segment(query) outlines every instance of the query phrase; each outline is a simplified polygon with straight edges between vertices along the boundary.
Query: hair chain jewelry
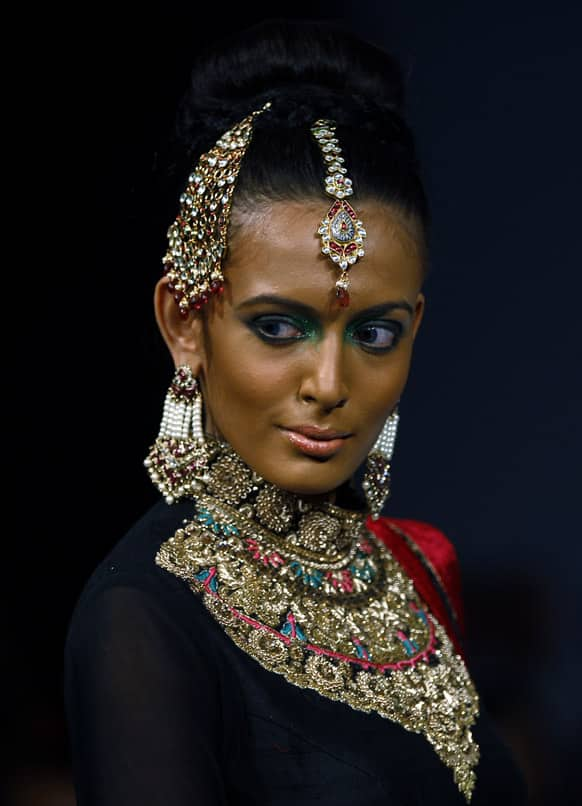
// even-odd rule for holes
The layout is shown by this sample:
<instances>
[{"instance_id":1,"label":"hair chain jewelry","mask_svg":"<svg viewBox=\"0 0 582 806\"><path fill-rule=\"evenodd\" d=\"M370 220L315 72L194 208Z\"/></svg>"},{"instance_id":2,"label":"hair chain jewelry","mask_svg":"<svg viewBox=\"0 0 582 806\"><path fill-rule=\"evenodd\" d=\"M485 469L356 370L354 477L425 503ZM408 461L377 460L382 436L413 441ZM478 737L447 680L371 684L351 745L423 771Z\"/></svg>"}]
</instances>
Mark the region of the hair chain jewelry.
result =
<instances>
[{"instance_id":1,"label":"hair chain jewelry","mask_svg":"<svg viewBox=\"0 0 582 806\"><path fill-rule=\"evenodd\" d=\"M271 107L271 102L267 102L262 108L253 112L221 136L209 152L202 154L196 167L190 175L186 189L180 197L180 212L168 230L168 248L162 260L165 274L169 279L167 289L173 296L183 317L187 317L191 309L200 310L213 294L220 294L223 290L224 279L222 266L227 250L227 233L234 188L243 157L252 139L253 126L255 118Z\"/></svg>"},{"instance_id":2,"label":"hair chain jewelry","mask_svg":"<svg viewBox=\"0 0 582 806\"><path fill-rule=\"evenodd\" d=\"M342 150L337 139L335 122L327 119L317 119L311 128L311 132L321 150L326 165L325 192L336 199L321 222L318 233L321 237L322 253L328 255L339 268L341 273L335 285L338 302L342 308L350 304L348 268L365 255L363 242L367 234L363 224L350 204L346 201L346 197L353 194L352 180L346 176L347 170L344 166L345 159L341 156Z\"/></svg>"}]
</instances>

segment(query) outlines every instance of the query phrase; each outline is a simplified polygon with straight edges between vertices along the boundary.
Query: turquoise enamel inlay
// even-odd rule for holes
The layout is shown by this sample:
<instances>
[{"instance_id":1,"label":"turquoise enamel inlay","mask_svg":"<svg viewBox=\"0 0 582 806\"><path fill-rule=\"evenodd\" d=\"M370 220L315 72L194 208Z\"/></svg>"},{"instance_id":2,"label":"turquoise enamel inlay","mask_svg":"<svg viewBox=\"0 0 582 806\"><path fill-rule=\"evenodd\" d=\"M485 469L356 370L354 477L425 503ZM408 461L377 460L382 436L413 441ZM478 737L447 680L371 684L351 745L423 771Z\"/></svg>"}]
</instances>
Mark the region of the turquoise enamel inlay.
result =
<instances>
[{"instance_id":1,"label":"turquoise enamel inlay","mask_svg":"<svg viewBox=\"0 0 582 806\"><path fill-rule=\"evenodd\" d=\"M200 509L196 516L197 520L217 535L221 535L226 537L239 534L237 527L228 523L217 521L209 511L205 509Z\"/></svg>"},{"instance_id":2,"label":"turquoise enamel inlay","mask_svg":"<svg viewBox=\"0 0 582 806\"><path fill-rule=\"evenodd\" d=\"M363 563L357 561L366 557L366 555L358 551L357 560L348 567L354 577L368 582L372 582L376 574L375 570L369 561L366 559Z\"/></svg>"},{"instance_id":3,"label":"turquoise enamel inlay","mask_svg":"<svg viewBox=\"0 0 582 806\"><path fill-rule=\"evenodd\" d=\"M315 570L312 572L307 572L298 561L292 561L289 565L289 567L297 578L301 578L304 583L316 588L321 587L324 577L323 573L319 570Z\"/></svg>"},{"instance_id":4,"label":"turquoise enamel inlay","mask_svg":"<svg viewBox=\"0 0 582 806\"><path fill-rule=\"evenodd\" d=\"M358 658L366 660L371 660L371 654L367 646L364 645L356 636L352 637L352 641L356 649L356 653Z\"/></svg>"},{"instance_id":5,"label":"turquoise enamel inlay","mask_svg":"<svg viewBox=\"0 0 582 806\"><path fill-rule=\"evenodd\" d=\"M207 587L214 593L216 593L218 589L218 585L216 575L212 573L209 569L204 569L193 576L195 579L203 583L207 581L210 576L210 581Z\"/></svg>"},{"instance_id":6,"label":"turquoise enamel inlay","mask_svg":"<svg viewBox=\"0 0 582 806\"><path fill-rule=\"evenodd\" d=\"M305 635L297 623L293 614L290 612L287 616L283 626L280 631L282 635L292 638L297 638L302 641L306 641L307 640Z\"/></svg>"}]
</instances>

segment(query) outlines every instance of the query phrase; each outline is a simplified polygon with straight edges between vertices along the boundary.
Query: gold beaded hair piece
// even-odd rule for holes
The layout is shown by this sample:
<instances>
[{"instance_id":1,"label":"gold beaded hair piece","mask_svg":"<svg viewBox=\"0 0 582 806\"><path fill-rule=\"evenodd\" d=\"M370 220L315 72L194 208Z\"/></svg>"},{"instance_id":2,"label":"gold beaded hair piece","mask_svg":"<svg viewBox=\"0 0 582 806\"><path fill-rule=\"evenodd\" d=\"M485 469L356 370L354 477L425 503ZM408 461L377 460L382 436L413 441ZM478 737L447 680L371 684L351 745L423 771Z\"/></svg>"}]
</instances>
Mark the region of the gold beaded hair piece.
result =
<instances>
[{"instance_id":1,"label":"gold beaded hair piece","mask_svg":"<svg viewBox=\"0 0 582 806\"><path fill-rule=\"evenodd\" d=\"M335 135L337 126L334 121L326 119L317 119L311 128L311 132L321 150L327 170L325 181L325 192L336 200L329 209L318 230L321 240L321 251L328 256L340 269L340 275L335 284L338 303L342 308L350 304L348 268L366 254L362 244L366 236L366 231L363 224L350 204L346 201L346 197L353 195L352 180L346 176L347 172L338 139Z\"/></svg>"},{"instance_id":2,"label":"gold beaded hair piece","mask_svg":"<svg viewBox=\"0 0 582 806\"><path fill-rule=\"evenodd\" d=\"M169 244L162 261L164 265L164 273L169 279L167 289L173 296L183 317L187 317L191 309L200 310L213 294L220 294L223 290L224 278L222 268L227 249L227 233L234 188L243 157L251 141L254 121L258 116L271 107L271 102L266 102L262 108L253 112L221 136L212 149L201 156L197 165L189 177L188 185L180 197L180 211L167 233Z\"/></svg>"}]
</instances>

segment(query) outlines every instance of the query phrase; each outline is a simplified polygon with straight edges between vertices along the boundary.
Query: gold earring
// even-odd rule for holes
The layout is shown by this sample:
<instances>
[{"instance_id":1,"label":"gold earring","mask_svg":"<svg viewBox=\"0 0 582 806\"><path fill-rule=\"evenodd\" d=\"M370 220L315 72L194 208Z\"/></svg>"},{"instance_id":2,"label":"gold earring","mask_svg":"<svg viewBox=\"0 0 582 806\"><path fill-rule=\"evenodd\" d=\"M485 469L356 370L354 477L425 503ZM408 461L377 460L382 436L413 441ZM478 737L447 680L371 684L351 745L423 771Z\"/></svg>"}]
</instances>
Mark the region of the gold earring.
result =
<instances>
[{"instance_id":1,"label":"gold earring","mask_svg":"<svg viewBox=\"0 0 582 806\"><path fill-rule=\"evenodd\" d=\"M208 468L208 454L203 427L203 402L200 386L190 367L186 365L181 365L176 368L172 382L166 395L160 428L157 439L150 449L144 463L151 480L170 504L183 497L195 495L198 481L205 480Z\"/></svg>"},{"instance_id":2,"label":"gold earring","mask_svg":"<svg viewBox=\"0 0 582 806\"><path fill-rule=\"evenodd\" d=\"M398 406L396 407L386 421L373 447L368 455L366 467L362 485L366 499L373 520L377 520L386 501L390 495L390 463L393 452L399 420Z\"/></svg>"}]
</instances>

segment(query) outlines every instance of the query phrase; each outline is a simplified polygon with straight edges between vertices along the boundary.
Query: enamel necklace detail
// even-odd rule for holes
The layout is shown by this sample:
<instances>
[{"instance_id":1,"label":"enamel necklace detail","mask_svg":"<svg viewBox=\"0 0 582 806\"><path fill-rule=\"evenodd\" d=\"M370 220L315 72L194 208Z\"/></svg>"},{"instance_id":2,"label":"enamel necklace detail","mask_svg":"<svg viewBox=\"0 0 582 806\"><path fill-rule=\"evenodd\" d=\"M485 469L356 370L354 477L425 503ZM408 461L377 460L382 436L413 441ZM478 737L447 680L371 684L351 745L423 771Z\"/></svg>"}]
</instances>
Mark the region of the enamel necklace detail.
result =
<instances>
[{"instance_id":1,"label":"enamel necklace detail","mask_svg":"<svg viewBox=\"0 0 582 806\"><path fill-rule=\"evenodd\" d=\"M426 737L442 761L450 768L459 789L469 802L474 787L479 751L470 731L478 715L478 696L462 658L456 653L446 632L419 597L412 582L384 544L367 525L366 514L327 503L311 504L265 481L250 469L228 444L207 437L208 464L204 479L196 480L196 512L158 549L156 564L184 580L235 643L263 667L281 675L291 683L366 712L374 712Z\"/></svg>"}]
</instances>

